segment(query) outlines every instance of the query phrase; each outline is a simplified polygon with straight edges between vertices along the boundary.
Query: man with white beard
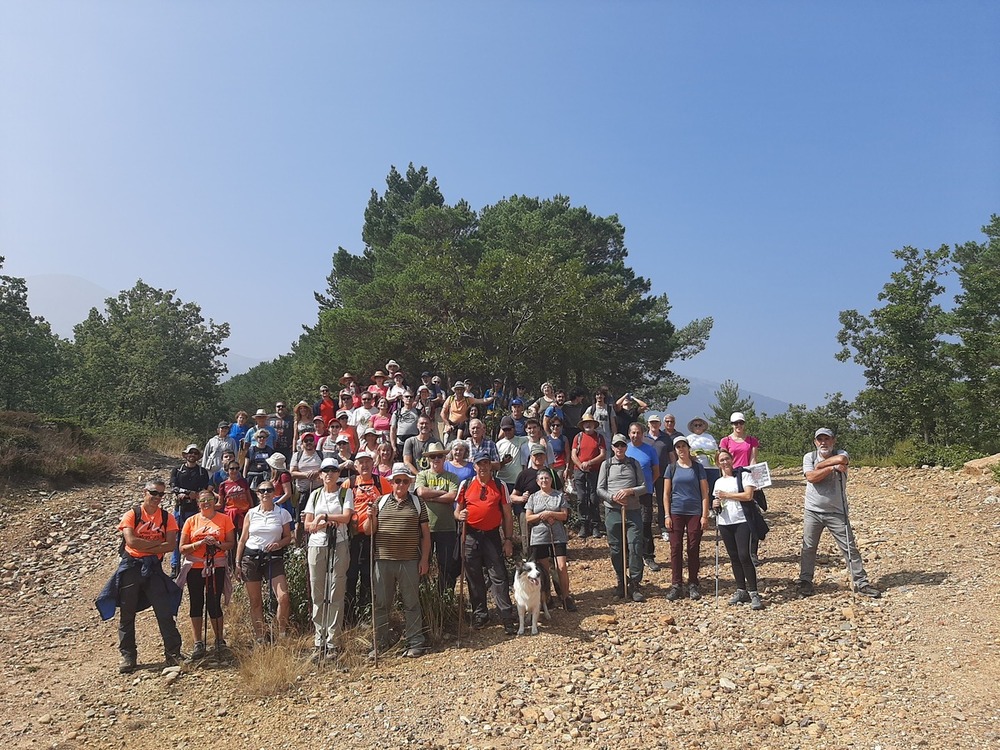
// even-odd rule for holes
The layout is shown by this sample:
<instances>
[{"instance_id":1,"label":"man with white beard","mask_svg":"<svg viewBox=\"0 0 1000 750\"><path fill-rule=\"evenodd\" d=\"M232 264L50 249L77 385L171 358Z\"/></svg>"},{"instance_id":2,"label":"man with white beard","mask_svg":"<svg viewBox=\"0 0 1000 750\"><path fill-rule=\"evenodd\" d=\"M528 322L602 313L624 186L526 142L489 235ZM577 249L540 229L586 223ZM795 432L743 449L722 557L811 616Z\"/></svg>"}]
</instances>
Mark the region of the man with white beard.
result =
<instances>
[{"instance_id":1,"label":"man with white beard","mask_svg":"<svg viewBox=\"0 0 1000 750\"><path fill-rule=\"evenodd\" d=\"M803 540L800 563L800 574L797 584L801 595L807 596L813 593L813 581L818 542L824 528L829 530L842 553L849 569L854 590L858 593L877 599L882 593L869 582L849 519L846 486L849 462L847 451L835 449L835 435L829 428L821 428L815 431L814 440L816 449L803 457L803 471L806 481Z\"/></svg>"}]
</instances>

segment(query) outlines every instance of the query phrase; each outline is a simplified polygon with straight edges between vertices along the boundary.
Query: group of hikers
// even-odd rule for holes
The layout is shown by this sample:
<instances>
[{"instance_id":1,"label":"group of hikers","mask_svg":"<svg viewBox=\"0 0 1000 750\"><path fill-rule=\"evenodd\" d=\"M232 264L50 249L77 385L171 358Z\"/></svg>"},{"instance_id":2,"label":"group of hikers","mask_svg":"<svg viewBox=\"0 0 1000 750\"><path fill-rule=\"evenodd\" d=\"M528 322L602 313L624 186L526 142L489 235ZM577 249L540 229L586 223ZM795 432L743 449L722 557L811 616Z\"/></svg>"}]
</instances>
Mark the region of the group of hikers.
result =
<instances>
[{"instance_id":1,"label":"group of hikers","mask_svg":"<svg viewBox=\"0 0 1000 750\"><path fill-rule=\"evenodd\" d=\"M426 371L413 384L392 359L366 383L346 372L336 393L324 384L315 403L276 401L274 411L238 412L233 422L223 421L203 449L191 443L168 481L147 481L143 500L121 518L121 563L96 604L106 620L120 610L119 647L123 674L136 669L135 615L145 605L154 608L168 663L181 661L181 639L175 621L184 587L188 589L194 660L206 656L209 622L217 653L225 650L222 600L230 595L235 580L245 585L257 642L283 637L289 629L290 600L283 559L289 547L306 546L316 662L339 656L342 630L372 615L372 658L389 645L389 614L398 594L404 618L402 655L418 658L427 648L419 594L420 580L434 570L439 592L468 589L469 612L458 613L477 629L489 625L488 587L507 635L518 632L506 561L518 550L551 573L558 599L567 611L576 611L567 565L570 538L605 537L615 577L614 599L642 602L645 571L659 571L653 523L669 546L671 579L666 599L701 598L700 543L712 517L729 556L736 588L728 603L765 607L757 586L758 543L768 529L759 506L763 498L748 467L756 463L759 441L746 433L746 419L740 411L731 414L731 433L717 442L704 418L695 416L681 433L672 414L646 414L649 405L629 391L614 400L607 388L564 390L543 382L539 398L529 398L523 386L506 395L498 378L479 395L471 382L458 380L446 392L440 377ZM856 591L875 598L881 593L868 582L849 522L845 484L849 460L827 428L815 431L815 449L802 459L807 487L799 591L811 594L818 538L828 528L848 562ZM275 602L271 627L265 623L264 584ZM161 508L168 493L175 501L172 514ZM171 554L170 574L163 572L161 558Z\"/></svg>"}]
</instances>

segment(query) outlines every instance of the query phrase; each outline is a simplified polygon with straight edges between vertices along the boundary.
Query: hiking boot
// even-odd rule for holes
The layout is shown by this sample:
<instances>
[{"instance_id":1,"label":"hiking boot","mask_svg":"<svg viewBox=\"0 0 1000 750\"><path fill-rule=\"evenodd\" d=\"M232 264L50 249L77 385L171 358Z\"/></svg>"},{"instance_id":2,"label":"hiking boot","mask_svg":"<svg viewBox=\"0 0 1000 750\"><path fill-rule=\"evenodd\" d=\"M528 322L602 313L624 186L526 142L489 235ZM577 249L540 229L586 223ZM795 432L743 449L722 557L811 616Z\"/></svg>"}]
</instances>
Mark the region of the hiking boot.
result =
<instances>
[{"instance_id":1,"label":"hiking boot","mask_svg":"<svg viewBox=\"0 0 1000 750\"><path fill-rule=\"evenodd\" d=\"M643 593L639 590L638 585L634 584L631 587L630 597L632 601L638 603L645 602L646 598Z\"/></svg>"},{"instance_id":2,"label":"hiking boot","mask_svg":"<svg viewBox=\"0 0 1000 750\"><path fill-rule=\"evenodd\" d=\"M577 606L573 597L568 595L565 600L565 609L570 612L577 612Z\"/></svg>"},{"instance_id":3,"label":"hiking boot","mask_svg":"<svg viewBox=\"0 0 1000 750\"><path fill-rule=\"evenodd\" d=\"M517 635L519 624L511 620L504 623L503 627L506 635L513 636Z\"/></svg>"},{"instance_id":4,"label":"hiking boot","mask_svg":"<svg viewBox=\"0 0 1000 750\"><path fill-rule=\"evenodd\" d=\"M882 597L882 592L869 583L863 585L856 588L857 593L876 599Z\"/></svg>"},{"instance_id":5,"label":"hiking boot","mask_svg":"<svg viewBox=\"0 0 1000 750\"><path fill-rule=\"evenodd\" d=\"M677 584L673 584L664 597L669 601L674 601L680 598L682 594L682 590L681 585Z\"/></svg>"},{"instance_id":6,"label":"hiking boot","mask_svg":"<svg viewBox=\"0 0 1000 750\"><path fill-rule=\"evenodd\" d=\"M617 601L623 600L625 596L624 586L620 584L615 587L613 598Z\"/></svg>"},{"instance_id":7,"label":"hiking boot","mask_svg":"<svg viewBox=\"0 0 1000 750\"><path fill-rule=\"evenodd\" d=\"M662 568L653 558L649 557L644 559L644 564L647 569L652 572L660 572Z\"/></svg>"},{"instance_id":8,"label":"hiking boot","mask_svg":"<svg viewBox=\"0 0 1000 750\"><path fill-rule=\"evenodd\" d=\"M733 596L729 599L728 604L733 605L750 602L751 598L747 591L742 589L737 589Z\"/></svg>"},{"instance_id":9,"label":"hiking boot","mask_svg":"<svg viewBox=\"0 0 1000 750\"><path fill-rule=\"evenodd\" d=\"M197 641L191 654L190 659L193 661L201 659L205 657L207 653L205 643L201 641Z\"/></svg>"},{"instance_id":10,"label":"hiking boot","mask_svg":"<svg viewBox=\"0 0 1000 750\"><path fill-rule=\"evenodd\" d=\"M137 659L135 655L129 654L122 654L119 666L119 674L129 674L137 667Z\"/></svg>"},{"instance_id":11,"label":"hiking boot","mask_svg":"<svg viewBox=\"0 0 1000 750\"><path fill-rule=\"evenodd\" d=\"M165 655L165 662L167 666L178 666L184 663L185 659L182 653L178 651L178 652L169 653Z\"/></svg>"},{"instance_id":12,"label":"hiking boot","mask_svg":"<svg viewBox=\"0 0 1000 750\"><path fill-rule=\"evenodd\" d=\"M228 645L225 639L220 638L215 641L214 648L217 654L221 654L228 651Z\"/></svg>"},{"instance_id":13,"label":"hiking boot","mask_svg":"<svg viewBox=\"0 0 1000 750\"><path fill-rule=\"evenodd\" d=\"M701 594L699 588L697 584L689 584L689 598L692 600L698 600L701 598Z\"/></svg>"},{"instance_id":14,"label":"hiking boot","mask_svg":"<svg viewBox=\"0 0 1000 750\"><path fill-rule=\"evenodd\" d=\"M425 649L422 647L411 647L404 651L402 655L405 658L419 658L425 653Z\"/></svg>"},{"instance_id":15,"label":"hiking boot","mask_svg":"<svg viewBox=\"0 0 1000 750\"><path fill-rule=\"evenodd\" d=\"M474 628L479 629L486 627L489 623L489 618L488 614L475 614L473 617L473 621L472 623Z\"/></svg>"},{"instance_id":16,"label":"hiking boot","mask_svg":"<svg viewBox=\"0 0 1000 750\"><path fill-rule=\"evenodd\" d=\"M761 610L765 607L758 592L754 591L749 593L749 598L751 605L751 610Z\"/></svg>"},{"instance_id":17,"label":"hiking boot","mask_svg":"<svg viewBox=\"0 0 1000 750\"><path fill-rule=\"evenodd\" d=\"M803 597L811 596L814 592L814 587L812 581L809 581L801 579L795 582L798 590L798 594Z\"/></svg>"},{"instance_id":18,"label":"hiking boot","mask_svg":"<svg viewBox=\"0 0 1000 750\"><path fill-rule=\"evenodd\" d=\"M580 539L584 539L588 538L592 536L592 530L589 524L585 524L581 526L578 536Z\"/></svg>"},{"instance_id":19,"label":"hiking boot","mask_svg":"<svg viewBox=\"0 0 1000 750\"><path fill-rule=\"evenodd\" d=\"M312 651L310 657L309 661L313 664L318 664L323 661L324 655L323 648L320 646L314 646Z\"/></svg>"}]
</instances>

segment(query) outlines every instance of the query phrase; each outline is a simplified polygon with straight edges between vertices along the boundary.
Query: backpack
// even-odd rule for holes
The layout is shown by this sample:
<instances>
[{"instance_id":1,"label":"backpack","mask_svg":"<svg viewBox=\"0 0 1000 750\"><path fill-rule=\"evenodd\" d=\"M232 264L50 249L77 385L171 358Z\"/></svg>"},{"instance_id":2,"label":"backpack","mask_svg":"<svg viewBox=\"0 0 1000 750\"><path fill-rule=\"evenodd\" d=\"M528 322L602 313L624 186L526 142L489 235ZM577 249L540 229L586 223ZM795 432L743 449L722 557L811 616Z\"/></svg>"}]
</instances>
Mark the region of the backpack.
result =
<instances>
[{"instance_id":1,"label":"backpack","mask_svg":"<svg viewBox=\"0 0 1000 750\"><path fill-rule=\"evenodd\" d=\"M133 522L132 527L135 531L138 520L142 518L141 504L133 507ZM161 519L161 525L165 531L166 530L168 521L168 512L164 509L160 507ZM120 557L125 558L131 556L126 552L125 545L124 533L120 542L119 553Z\"/></svg>"},{"instance_id":2,"label":"backpack","mask_svg":"<svg viewBox=\"0 0 1000 750\"><path fill-rule=\"evenodd\" d=\"M751 534L755 539L764 540L769 530L769 526L766 522L756 501L756 491L754 494L754 502L749 502L741 503L742 507L750 525ZM743 492L744 489L742 480L743 470L736 470L735 477L737 481L738 492Z\"/></svg>"},{"instance_id":3,"label":"backpack","mask_svg":"<svg viewBox=\"0 0 1000 750\"><path fill-rule=\"evenodd\" d=\"M768 507L765 493L762 489L756 488L753 494L753 499L762 511L766 511ZM734 470L740 492L743 492L742 477L743 473L749 473L749 469L745 467L741 467Z\"/></svg>"},{"instance_id":4,"label":"backpack","mask_svg":"<svg viewBox=\"0 0 1000 750\"><path fill-rule=\"evenodd\" d=\"M418 497L412 492L408 492L408 495L413 504L419 518L422 506ZM377 505L377 511L376 515L381 511L392 495L392 493L388 493L380 498Z\"/></svg>"}]
</instances>

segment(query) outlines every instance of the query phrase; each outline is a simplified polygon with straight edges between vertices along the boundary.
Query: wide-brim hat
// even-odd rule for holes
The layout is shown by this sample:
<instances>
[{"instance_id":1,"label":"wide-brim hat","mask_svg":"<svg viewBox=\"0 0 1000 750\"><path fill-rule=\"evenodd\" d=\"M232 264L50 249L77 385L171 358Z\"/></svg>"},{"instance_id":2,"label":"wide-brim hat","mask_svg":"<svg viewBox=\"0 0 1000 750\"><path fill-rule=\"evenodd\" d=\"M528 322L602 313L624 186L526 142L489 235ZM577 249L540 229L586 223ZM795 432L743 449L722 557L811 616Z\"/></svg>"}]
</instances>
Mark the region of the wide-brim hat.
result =
<instances>
[{"instance_id":1,"label":"wide-brim hat","mask_svg":"<svg viewBox=\"0 0 1000 750\"><path fill-rule=\"evenodd\" d=\"M687 424L687 429L691 432L695 432L694 425L698 423L704 423L708 427L708 421L702 417L693 417Z\"/></svg>"},{"instance_id":2,"label":"wide-brim hat","mask_svg":"<svg viewBox=\"0 0 1000 750\"><path fill-rule=\"evenodd\" d=\"M439 455L441 456L446 455L447 451L441 443L437 442L431 442L423 452L422 456L435 456Z\"/></svg>"},{"instance_id":3,"label":"wide-brim hat","mask_svg":"<svg viewBox=\"0 0 1000 750\"><path fill-rule=\"evenodd\" d=\"M343 376L339 380L340 384L345 385L351 381L356 380L355 376L349 372L345 372Z\"/></svg>"},{"instance_id":4,"label":"wide-brim hat","mask_svg":"<svg viewBox=\"0 0 1000 750\"><path fill-rule=\"evenodd\" d=\"M377 370L371 377L371 381L374 382L379 377L386 378L387 376L385 372L381 370Z\"/></svg>"},{"instance_id":5,"label":"wide-brim hat","mask_svg":"<svg viewBox=\"0 0 1000 750\"><path fill-rule=\"evenodd\" d=\"M270 416L268 412L262 408L257 410L253 416L255 418L260 417L264 417L266 418Z\"/></svg>"},{"instance_id":6,"label":"wide-brim hat","mask_svg":"<svg viewBox=\"0 0 1000 750\"><path fill-rule=\"evenodd\" d=\"M279 453L274 453L266 459L266 463L274 469L281 471L286 471L286 466L285 457Z\"/></svg>"},{"instance_id":7,"label":"wide-brim hat","mask_svg":"<svg viewBox=\"0 0 1000 750\"><path fill-rule=\"evenodd\" d=\"M600 421L594 416L592 412L586 411L582 416L577 425L577 428L582 430L585 423L589 422L600 425Z\"/></svg>"}]
</instances>

